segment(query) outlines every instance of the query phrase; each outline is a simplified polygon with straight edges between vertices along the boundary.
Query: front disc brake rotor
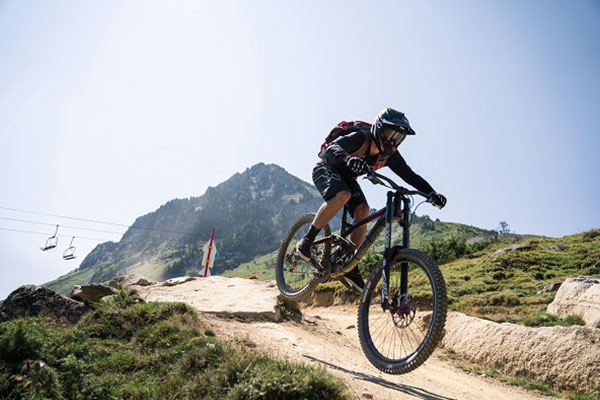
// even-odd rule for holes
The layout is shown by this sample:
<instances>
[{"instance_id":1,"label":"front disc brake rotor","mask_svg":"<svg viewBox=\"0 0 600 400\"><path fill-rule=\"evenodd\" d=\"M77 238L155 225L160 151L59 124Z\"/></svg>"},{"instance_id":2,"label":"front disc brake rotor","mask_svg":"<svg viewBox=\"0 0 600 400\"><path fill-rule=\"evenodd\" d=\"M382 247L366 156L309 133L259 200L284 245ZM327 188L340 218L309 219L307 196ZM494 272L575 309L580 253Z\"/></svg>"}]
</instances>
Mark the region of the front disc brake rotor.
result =
<instances>
[{"instance_id":1,"label":"front disc brake rotor","mask_svg":"<svg viewBox=\"0 0 600 400\"><path fill-rule=\"evenodd\" d=\"M393 321L396 327L401 328L405 328L409 326L415 318L416 312L416 300L410 294L404 294L399 296L394 297L390 311L391 312Z\"/></svg>"}]
</instances>

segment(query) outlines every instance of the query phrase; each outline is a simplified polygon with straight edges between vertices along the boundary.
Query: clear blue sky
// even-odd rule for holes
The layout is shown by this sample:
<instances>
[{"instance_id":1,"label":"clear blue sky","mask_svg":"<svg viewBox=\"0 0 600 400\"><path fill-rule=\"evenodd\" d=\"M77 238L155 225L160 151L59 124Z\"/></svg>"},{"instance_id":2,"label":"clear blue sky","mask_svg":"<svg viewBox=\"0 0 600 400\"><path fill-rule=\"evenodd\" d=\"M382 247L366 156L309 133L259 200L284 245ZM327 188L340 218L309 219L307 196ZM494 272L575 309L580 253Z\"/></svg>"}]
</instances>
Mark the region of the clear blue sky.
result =
<instances>
[{"instance_id":1,"label":"clear blue sky","mask_svg":"<svg viewBox=\"0 0 600 400\"><path fill-rule=\"evenodd\" d=\"M172 198L195 196L257 162L275 163L308 182L321 140L336 122L353 119L372 120L380 109L389 106L405 111L418 135L403 142L401 152L412 167L448 198L448 206L440 211L422 206L419 211L443 220L494 228L504 219L515 232L560 236L599 227L600 139L597 121L600 99L600 2L599 1L455 1L451 2L367 1L159 1L0 1L0 160L1 206L129 224ZM61 238L59 253L41 253L42 236L0 231L0 299L23 283L43 283L76 267L96 243L77 239L79 258L68 263L59 257L70 238ZM0 216L79 226L93 227L84 223L0 210ZM0 220L0 227L51 232L51 227ZM382 205L384 191L363 185L373 207ZM85 236L119 239L118 235L89 233ZM84 234L63 228L63 235Z\"/></svg>"}]
</instances>

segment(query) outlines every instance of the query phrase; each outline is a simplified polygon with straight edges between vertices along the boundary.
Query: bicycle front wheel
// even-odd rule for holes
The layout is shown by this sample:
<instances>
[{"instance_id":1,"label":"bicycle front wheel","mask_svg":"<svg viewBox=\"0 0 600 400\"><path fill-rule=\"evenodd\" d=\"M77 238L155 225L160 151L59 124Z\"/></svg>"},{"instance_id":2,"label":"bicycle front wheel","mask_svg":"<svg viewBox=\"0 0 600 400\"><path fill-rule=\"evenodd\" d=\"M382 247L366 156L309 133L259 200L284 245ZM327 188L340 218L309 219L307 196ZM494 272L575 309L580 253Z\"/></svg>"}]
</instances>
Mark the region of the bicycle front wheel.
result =
<instances>
[{"instance_id":1,"label":"bicycle front wheel","mask_svg":"<svg viewBox=\"0 0 600 400\"><path fill-rule=\"evenodd\" d=\"M309 213L301 216L291 227L283 240L277 257L276 266L276 281L281 294L287 299L300 300L310 295L318 283L317 271L310 262L305 262L295 256L295 247L297 243L309 230L315 215L314 213ZM329 257L331 244L327 242L311 247L312 259L320 263ZM321 231L317 239L331 234L330 228L327 224Z\"/></svg>"},{"instance_id":2,"label":"bicycle front wheel","mask_svg":"<svg viewBox=\"0 0 600 400\"><path fill-rule=\"evenodd\" d=\"M366 356L375 367L386 373L399 374L410 372L427 360L443 336L447 310L446 286L441 272L433 259L423 252L413 249L398 250L390 264L389 289L389 303L393 306L386 310L381 309L381 300L382 262L373 270L367 282L359 304L358 325L360 343ZM404 275L404 285L401 284Z\"/></svg>"}]
</instances>

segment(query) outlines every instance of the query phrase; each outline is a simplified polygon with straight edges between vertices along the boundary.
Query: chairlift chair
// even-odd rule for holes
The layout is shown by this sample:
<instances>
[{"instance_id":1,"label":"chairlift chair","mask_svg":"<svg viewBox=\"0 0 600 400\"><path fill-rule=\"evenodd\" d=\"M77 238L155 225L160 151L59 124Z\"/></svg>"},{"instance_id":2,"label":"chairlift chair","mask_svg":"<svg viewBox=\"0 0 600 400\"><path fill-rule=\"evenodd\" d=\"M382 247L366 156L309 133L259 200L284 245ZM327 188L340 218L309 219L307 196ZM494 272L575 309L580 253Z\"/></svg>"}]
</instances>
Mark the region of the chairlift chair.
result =
<instances>
[{"instance_id":1,"label":"chairlift chair","mask_svg":"<svg viewBox=\"0 0 600 400\"><path fill-rule=\"evenodd\" d=\"M76 249L73 245L73 242L75 238L75 236L73 236L69 247L64 251L63 255L63 259L66 260L71 260L76 258L76 256L74 254Z\"/></svg>"},{"instance_id":2,"label":"chairlift chair","mask_svg":"<svg viewBox=\"0 0 600 400\"><path fill-rule=\"evenodd\" d=\"M57 234L59 226L60 225L56 225L56 229L54 234L46 240L45 245L40 249L43 251L47 251L56 248L58 244L58 238Z\"/></svg>"}]
</instances>

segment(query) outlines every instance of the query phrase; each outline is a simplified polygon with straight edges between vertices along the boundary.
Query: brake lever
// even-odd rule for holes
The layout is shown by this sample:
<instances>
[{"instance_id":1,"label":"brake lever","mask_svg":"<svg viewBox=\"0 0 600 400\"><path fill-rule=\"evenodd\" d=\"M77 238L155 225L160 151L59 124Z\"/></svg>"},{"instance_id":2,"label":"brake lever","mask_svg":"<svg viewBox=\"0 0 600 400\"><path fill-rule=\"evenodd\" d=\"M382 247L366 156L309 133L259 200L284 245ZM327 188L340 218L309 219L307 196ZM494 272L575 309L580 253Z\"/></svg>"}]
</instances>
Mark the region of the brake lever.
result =
<instances>
[{"instance_id":1,"label":"brake lever","mask_svg":"<svg viewBox=\"0 0 600 400\"><path fill-rule=\"evenodd\" d=\"M373 175L369 172L363 179L369 180L371 183L381 185L388 187L382 180L377 177Z\"/></svg>"}]
</instances>

